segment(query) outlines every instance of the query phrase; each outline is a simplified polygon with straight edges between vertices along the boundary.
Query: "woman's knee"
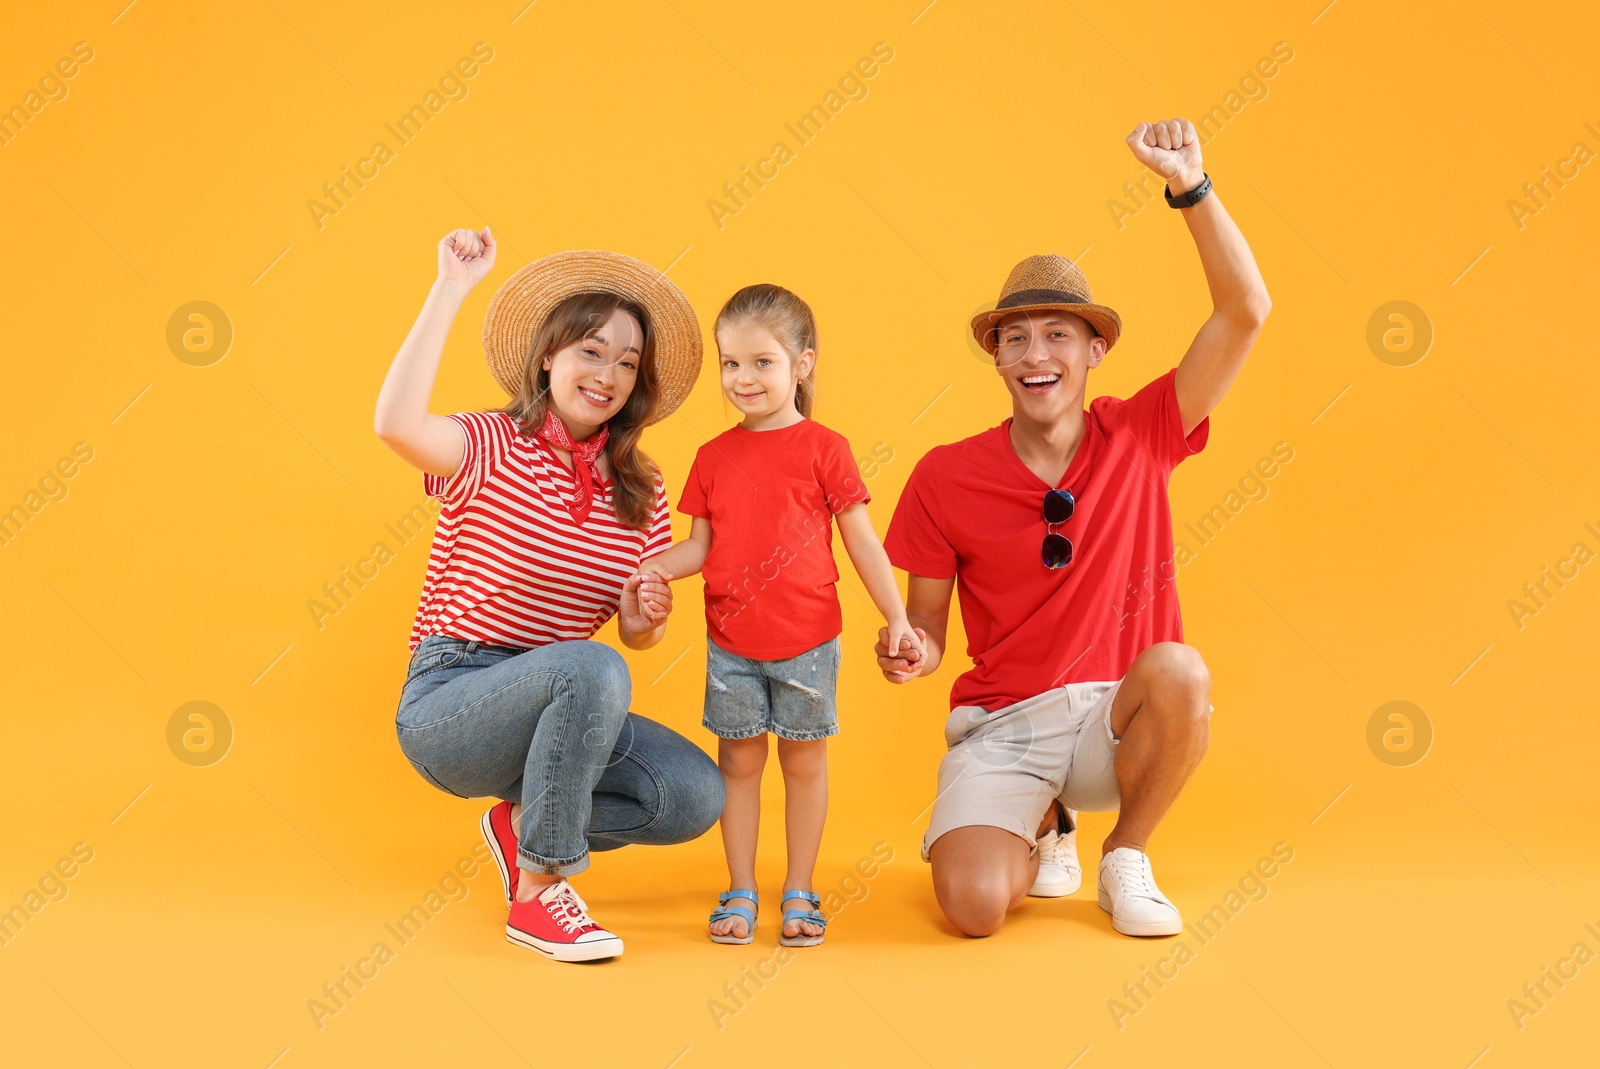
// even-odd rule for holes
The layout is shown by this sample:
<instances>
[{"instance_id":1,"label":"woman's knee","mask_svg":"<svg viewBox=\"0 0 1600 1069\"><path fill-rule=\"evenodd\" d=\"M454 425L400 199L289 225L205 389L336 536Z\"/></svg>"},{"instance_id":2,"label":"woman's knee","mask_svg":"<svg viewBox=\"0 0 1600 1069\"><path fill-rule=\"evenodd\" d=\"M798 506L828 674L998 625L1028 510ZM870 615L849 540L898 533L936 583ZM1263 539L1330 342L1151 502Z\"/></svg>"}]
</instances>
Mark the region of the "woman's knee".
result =
<instances>
[{"instance_id":1,"label":"woman's knee","mask_svg":"<svg viewBox=\"0 0 1600 1069\"><path fill-rule=\"evenodd\" d=\"M592 640L577 640L562 644L562 672L571 684L581 688L587 699L603 714L620 718L626 716L631 700L631 674L621 654L606 644Z\"/></svg>"},{"instance_id":2,"label":"woman's knee","mask_svg":"<svg viewBox=\"0 0 1600 1069\"><path fill-rule=\"evenodd\" d=\"M703 765L691 765L689 769L681 770L675 781L665 786L668 802L667 809L670 819L668 834L672 841L685 842L695 839L709 831L722 816L726 799L724 781L715 764L705 757Z\"/></svg>"}]
</instances>

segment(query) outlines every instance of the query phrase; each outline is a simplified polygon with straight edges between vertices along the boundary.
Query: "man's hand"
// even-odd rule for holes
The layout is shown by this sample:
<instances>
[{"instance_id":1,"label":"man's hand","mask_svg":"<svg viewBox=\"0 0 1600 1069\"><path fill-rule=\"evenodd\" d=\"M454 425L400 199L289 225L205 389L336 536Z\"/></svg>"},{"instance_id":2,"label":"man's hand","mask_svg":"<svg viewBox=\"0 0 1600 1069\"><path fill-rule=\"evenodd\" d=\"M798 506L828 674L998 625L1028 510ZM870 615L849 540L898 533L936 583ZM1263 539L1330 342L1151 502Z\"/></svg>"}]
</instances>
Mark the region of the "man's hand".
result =
<instances>
[{"instance_id":1,"label":"man's hand","mask_svg":"<svg viewBox=\"0 0 1600 1069\"><path fill-rule=\"evenodd\" d=\"M1186 119L1177 118L1152 124L1141 122L1125 140L1138 161L1168 180L1169 189L1175 197L1197 187L1203 179L1201 152L1194 126Z\"/></svg>"},{"instance_id":2,"label":"man's hand","mask_svg":"<svg viewBox=\"0 0 1600 1069\"><path fill-rule=\"evenodd\" d=\"M911 628L922 645L921 649L899 634L894 635L895 646L891 647L891 630L888 626L880 628L875 650L878 664L886 679L893 683L904 683L918 676L923 668L926 634L922 628Z\"/></svg>"}]
</instances>

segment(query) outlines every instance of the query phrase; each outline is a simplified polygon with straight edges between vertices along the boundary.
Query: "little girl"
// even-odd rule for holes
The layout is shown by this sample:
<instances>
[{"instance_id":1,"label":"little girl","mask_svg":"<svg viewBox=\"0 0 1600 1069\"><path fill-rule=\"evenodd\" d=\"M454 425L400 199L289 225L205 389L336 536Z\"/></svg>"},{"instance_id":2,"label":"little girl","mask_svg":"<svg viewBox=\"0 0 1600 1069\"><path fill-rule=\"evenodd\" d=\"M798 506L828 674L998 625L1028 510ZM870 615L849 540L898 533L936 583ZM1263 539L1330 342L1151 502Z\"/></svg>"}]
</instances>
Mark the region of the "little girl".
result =
<instances>
[{"instance_id":1,"label":"little girl","mask_svg":"<svg viewBox=\"0 0 1600 1069\"><path fill-rule=\"evenodd\" d=\"M782 904L804 904L784 911L780 942L787 947L821 944L827 921L812 883L827 805L826 739L839 731L835 706L842 616L834 585L839 577L832 551L832 522L837 522L847 553L889 628L889 646L921 659L921 643L909 624L893 573L865 506L870 499L845 437L812 421L817 333L812 309L791 291L765 283L740 289L723 307L715 324L723 393L745 419L699 449L677 508L693 517L690 537L640 564L641 576L668 581L704 570L709 659L703 725L719 737L719 761L727 798L721 821L730 884L709 920L713 942L743 944L752 942L757 904L754 875L762 774L768 755L767 733L774 733L785 783L788 859Z\"/></svg>"}]
</instances>

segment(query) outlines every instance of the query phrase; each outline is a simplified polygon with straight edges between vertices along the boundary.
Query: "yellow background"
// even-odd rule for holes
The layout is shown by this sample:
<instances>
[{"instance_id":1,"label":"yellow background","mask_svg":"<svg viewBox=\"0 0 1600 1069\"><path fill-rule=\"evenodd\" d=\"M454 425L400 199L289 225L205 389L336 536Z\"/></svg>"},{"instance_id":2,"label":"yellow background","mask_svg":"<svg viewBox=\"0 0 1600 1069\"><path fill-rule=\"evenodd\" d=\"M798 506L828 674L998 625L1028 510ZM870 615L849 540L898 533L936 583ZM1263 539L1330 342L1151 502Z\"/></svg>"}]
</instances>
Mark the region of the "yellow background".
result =
<instances>
[{"instance_id":1,"label":"yellow background","mask_svg":"<svg viewBox=\"0 0 1600 1069\"><path fill-rule=\"evenodd\" d=\"M0 953L0 1059L15 1065L883 1065L1560 1065L1593 1063L1600 966L1592 961L1519 1030L1505 1003L1599 927L1593 675L1600 567L1590 563L1519 629L1506 603L1581 541L1600 551L1592 304L1600 177L1589 164L1519 229L1506 202L1581 141L1600 151L1594 13L1563 3L981 4L951 0L793 6L672 2L334 6L286 0L225 6L111 2L17 8L0 43L0 107L18 103L78 40L95 55L0 153L6 345L0 508L19 503L78 441L94 455L0 552L7 701L0 907L20 901L80 841L94 856ZM1210 307L1187 227L1159 201L1117 226L1107 205L1140 170L1122 140L1138 120L1203 115L1281 41L1295 53L1205 149L1206 168L1258 257L1275 309L1203 452L1178 469L1171 492L1179 525L1207 513L1280 441L1295 457L1180 575L1186 630L1215 675L1212 752L1151 847L1161 885L1193 920L1281 841L1295 859L1121 1029L1106 1004L1173 947L1113 935L1089 883L1109 814L1085 817L1086 889L1067 901L1030 900L994 939L965 941L942 924L917 850L942 745L945 681L889 687L868 653L876 621L844 556L845 652L831 814L816 880L827 891L881 840L895 853L830 929L718 1028L707 1003L775 950L782 793L771 776L761 874L769 909L752 947L712 946L702 927L724 875L717 840L602 856L578 886L629 951L608 966L556 967L505 943L497 877L484 871L320 1030L306 1007L477 843L481 806L432 790L400 758L392 728L427 543L396 547L383 526L423 501L420 478L372 435L376 391L435 274L435 242L452 227L493 225L502 262L469 299L450 338L432 408L439 413L499 404L477 337L493 288L527 260L566 248L614 248L669 270L706 320L738 285L775 280L807 297L821 320L820 416L866 457L881 442L894 454L869 483L880 532L917 457L1003 419L1008 398L964 338L965 322L1027 253L1073 255L1128 329L1090 391L1125 395L1175 363ZM705 644L692 582L660 647L631 654L637 707L697 740ZM720 230L706 206L881 41L895 52L854 101ZM306 205L481 40L495 57L320 230ZM646 437L675 495L696 446L732 420L708 374L681 412ZM226 357L204 368L180 362L165 342L173 310L198 299L223 308L236 334ZM1422 762L1393 768L1367 748L1368 718L1394 699L1422 708L1435 736ZM1435 337L1420 363L1390 367L1365 342L1373 310L1399 299L1423 308ZM191 700L219 706L235 735L221 762L192 768L167 747L168 719ZM318 630L306 602L382 540L397 557Z\"/></svg>"}]
</instances>

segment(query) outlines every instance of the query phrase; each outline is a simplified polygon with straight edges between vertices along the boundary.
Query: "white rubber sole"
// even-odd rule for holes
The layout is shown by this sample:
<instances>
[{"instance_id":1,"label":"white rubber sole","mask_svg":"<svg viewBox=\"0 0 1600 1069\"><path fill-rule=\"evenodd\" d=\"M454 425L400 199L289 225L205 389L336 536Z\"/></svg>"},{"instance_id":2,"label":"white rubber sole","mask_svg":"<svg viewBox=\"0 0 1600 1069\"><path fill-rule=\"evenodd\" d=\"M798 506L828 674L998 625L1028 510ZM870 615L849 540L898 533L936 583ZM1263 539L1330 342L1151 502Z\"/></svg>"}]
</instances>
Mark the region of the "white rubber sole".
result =
<instances>
[{"instance_id":1,"label":"white rubber sole","mask_svg":"<svg viewBox=\"0 0 1600 1069\"><path fill-rule=\"evenodd\" d=\"M1120 920L1114 913L1110 898L1103 890L1099 890L1097 895L1099 907L1111 914L1113 929L1121 934L1138 937L1156 937L1178 935L1182 930L1181 916L1169 921L1153 921L1137 922Z\"/></svg>"},{"instance_id":2,"label":"white rubber sole","mask_svg":"<svg viewBox=\"0 0 1600 1069\"><path fill-rule=\"evenodd\" d=\"M554 943L537 938L508 925L506 931L508 942L534 951L545 957L561 962L581 962L620 957L623 953L623 941L616 936L574 944Z\"/></svg>"},{"instance_id":3,"label":"white rubber sole","mask_svg":"<svg viewBox=\"0 0 1600 1069\"><path fill-rule=\"evenodd\" d=\"M1081 871L1078 878L1069 883L1055 884L1042 884L1036 880L1027 893L1031 897L1051 898L1064 897L1074 894L1080 890L1082 885Z\"/></svg>"},{"instance_id":4,"label":"white rubber sole","mask_svg":"<svg viewBox=\"0 0 1600 1069\"><path fill-rule=\"evenodd\" d=\"M491 819L492 808L484 813L480 820L480 829L495 860L502 882L507 909L514 905L512 888L508 863L501 849L493 829Z\"/></svg>"},{"instance_id":5,"label":"white rubber sole","mask_svg":"<svg viewBox=\"0 0 1600 1069\"><path fill-rule=\"evenodd\" d=\"M722 935L710 934L709 938L714 943L730 945L747 945L753 942L753 928L744 937L740 937L732 935Z\"/></svg>"}]
</instances>

